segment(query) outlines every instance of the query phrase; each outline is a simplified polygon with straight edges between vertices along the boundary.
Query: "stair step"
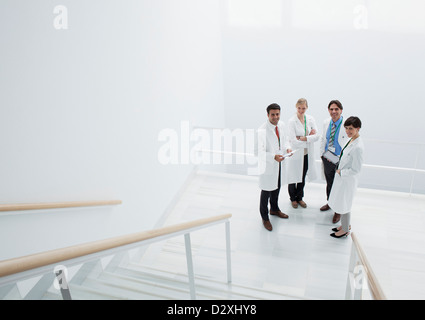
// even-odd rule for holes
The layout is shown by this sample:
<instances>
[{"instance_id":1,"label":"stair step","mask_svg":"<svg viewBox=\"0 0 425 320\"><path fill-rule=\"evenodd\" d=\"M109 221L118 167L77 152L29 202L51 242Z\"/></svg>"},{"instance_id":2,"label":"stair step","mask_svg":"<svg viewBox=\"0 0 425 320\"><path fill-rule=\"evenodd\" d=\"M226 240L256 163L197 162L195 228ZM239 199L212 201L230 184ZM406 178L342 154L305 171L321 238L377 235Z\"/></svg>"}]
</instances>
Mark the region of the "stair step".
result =
<instances>
[{"instance_id":1,"label":"stair step","mask_svg":"<svg viewBox=\"0 0 425 320\"><path fill-rule=\"evenodd\" d=\"M157 297L152 298L152 295L140 295L137 297L131 297L132 293L128 289L121 285L115 286L117 285L112 284L107 281L90 277L87 277L82 284L68 283L70 293L72 300L118 300L141 299L157 299ZM63 300L62 296L59 290L53 287L53 284L44 295L42 300Z\"/></svg>"},{"instance_id":2,"label":"stair step","mask_svg":"<svg viewBox=\"0 0 425 320\"><path fill-rule=\"evenodd\" d=\"M169 297L161 296L147 292L142 291L141 288L136 288L129 285L123 281L116 281L109 279L93 278L89 277L84 281L83 285L85 288L89 288L96 291L108 296L110 299L119 300L151 300L172 299ZM71 293L72 295L72 288Z\"/></svg>"},{"instance_id":3,"label":"stair step","mask_svg":"<svg viewBox=\"0 0 425 320\"><path fill-rule=\"evenodd\" d=\"M283 293L270 290L266 290L261 288L256 288L234 283L229 283L215 279L195 275L195 284L197 296L202 294L213 293L219 299L249 299L262 300L260 299L274 300L303 299L303 298ZM178 287L184 290L189 288L188 278L186 274L180 274L165 270L156 269L137 263L131 263L127 265L118 267L115 272L123 274L127 276L150 281L154 281L159 284Z\"/></svg>"},{"instance_id":4,"label":"stair step","mask_svg":"<svg viewBox=\"0 0 425 320\"><path fill-rule=\"evenodd\" d=\"M69 282L69 287L71 294L72 300L186 300L190 299L190 295L188 279L187 275L177 274L164 270L153 269L147 266L132 263L128 265L117 267L114 272L105 271L97 276L88 276L80 286ZM260 300L264 299L271 300L302 299L300 298L286 296L280 293L245 286L232 283L230 284L213 279L208 279L203 277L195 276L196 295L197 299L206 300ZM42 299L45 300L62 300L59 290L52 287L45 294Z\"/></svg>"},{"instance_id":5,"label":"stair step","mask_svg":"<svg viewBox=\"0 0 425 320\"><path fill-rule=\"evenodd\" d=\"M53 292L48 290L48 291L45 292L41 299L42 300L63 300L61 295L60 295L59 291L57 292Z\"/></svg>"},{"instance_id":6,"label":"stair step","mask_svg":"<svg viewBox=\"0 0 425 320\"><path fill-rule=\"evenodd\" d=\"M3 300L21 300L22 298L21 293L20 293L16 284L12 284L14 285L7 285L3 287L0 288L0 299Z\"/></svg>"},{"instance_id":7,"label":"stair step","mask_svg":"<svg viewBox=\"0 0 425 320\"><path fill-rule=\"evenodd\" d=\"M190 299L190 293L187 282L183 286L180 284L173 281L168 282L164 281L158 281L156 277L151 277L148 279L125 275L119 272L109 273L111 272L105 272L100 275L98 279L104 280L112 284L115 284L127 289L145 293L151 295L156 296L155 299L165 299L178 300L182 299L185 300ZM214 299L220 299L221 297L199 292L198 294L198 298L207 300Z\"/></svg>"}]
</instances>

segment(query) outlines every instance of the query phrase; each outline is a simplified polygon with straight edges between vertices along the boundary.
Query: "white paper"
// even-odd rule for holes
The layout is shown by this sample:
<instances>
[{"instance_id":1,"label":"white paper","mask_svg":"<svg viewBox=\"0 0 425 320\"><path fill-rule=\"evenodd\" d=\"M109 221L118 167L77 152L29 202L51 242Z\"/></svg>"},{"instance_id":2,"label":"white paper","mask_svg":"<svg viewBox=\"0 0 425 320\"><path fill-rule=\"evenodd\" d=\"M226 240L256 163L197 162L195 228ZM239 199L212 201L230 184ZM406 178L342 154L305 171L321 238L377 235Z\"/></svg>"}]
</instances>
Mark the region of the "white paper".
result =
<instances>
[{"instance_id":1,"label":"white paper","mask_svg":"<svg viewBox=\"0 0 425 320\"><path fill-rule=\"evenodd\" d=\"M292 152L287 153L281 156L285 157L289 157L293 155L294 153L298 151L298 148L297 150L293 150Z\"/></svg>"}]
</instances>

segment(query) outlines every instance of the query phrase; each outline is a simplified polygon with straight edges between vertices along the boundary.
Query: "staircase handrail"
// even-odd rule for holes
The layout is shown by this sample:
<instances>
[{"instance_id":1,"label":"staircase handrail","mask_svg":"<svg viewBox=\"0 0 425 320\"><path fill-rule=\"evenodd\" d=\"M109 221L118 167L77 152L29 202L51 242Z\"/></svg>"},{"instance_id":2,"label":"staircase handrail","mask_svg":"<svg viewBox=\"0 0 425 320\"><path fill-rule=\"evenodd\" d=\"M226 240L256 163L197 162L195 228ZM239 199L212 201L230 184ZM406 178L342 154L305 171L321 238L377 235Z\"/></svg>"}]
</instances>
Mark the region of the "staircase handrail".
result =
<instances>
[{"instance_id":1,"label":"staircase handrail","mask_svg":"<svg viewBox=\"0 0 425 320\"><path fill-rule=\"evenodd\" d=\"M65 261L116 248L141 242L163 236L170 236L174 234L181 234L193 229L222 221L227 220L233 215L230 214L225 214L204 218L189 222L182 223L151 230L133 233L121 236L71 246L47 251L0 261L0 277L4 277L18 273L46 266Z\"/></svg>"},{"instance_id":2,"label":"staircase handrail","mask_svg":"<svg viewBox=\"0 0 425 320\"><path fill-rule=\"evenodd\" d=\"M67 208L78 207L97 206L116 205L123 203L121 200L99 200L97 201L78 201L56 202L30 203L5 204L0 204L0 212L15 211L33 210L50 209Z\"/></svg>"},{"instance_id":3,"label":"staircase handrail","mask_svg":"<svg viewBox=\"0 0 425 320\"><path fill-rule=\"evenodd\" d=\"M352 258L351 265L352 263L351 270L354 266L355 260L359 259L358 260L363 268L362 268L365 272L365 278L367 281L368 286L373 300L385 300L387 299L380 285L376 276L373 271L371 266L361 245L355 233L351 233L351 235L353 246L353 250L355 250L356 255L357 259ZM361 298L361 288L357 288L358 292Z\"/></svg>"}]
</instances>

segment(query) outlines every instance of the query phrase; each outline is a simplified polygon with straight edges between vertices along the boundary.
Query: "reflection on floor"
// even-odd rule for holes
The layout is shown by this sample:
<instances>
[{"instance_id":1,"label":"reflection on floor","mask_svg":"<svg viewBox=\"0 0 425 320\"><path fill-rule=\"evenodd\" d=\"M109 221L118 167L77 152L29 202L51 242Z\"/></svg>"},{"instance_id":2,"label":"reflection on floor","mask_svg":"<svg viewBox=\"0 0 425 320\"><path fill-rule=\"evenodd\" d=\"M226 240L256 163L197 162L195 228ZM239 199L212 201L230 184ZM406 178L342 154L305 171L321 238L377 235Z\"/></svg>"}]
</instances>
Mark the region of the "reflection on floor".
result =
<instances>
[{"instance_id":1,"label":"reflection on floor","mask_svg":"<svg viewBox=\"0 0 425 320\"><path fill-rule=\"evenodd\" d=\"M329 236L335 226L332 222L333 211L322 212L318 209L326 203L324 183L307 183L304 198L308 208L292 209L285 186L280 192L280 209L289 215L289 220L271 216L273 231L269 232L263 227L258 209L260 192L255 177L199 172L190 182L165 221L165 225L169 225L224 213L232 213L231 227L232 267L233 283L269 290L295 297L311 299L344 299L351 246L351 238L336 239ZM352 230L356 233L378 279L388 299L425 299L425 235L424 231L425 208L425 196L358 188L352 213ZM226 281L224 224L195 232L191 234L195 274L203 277ZM144 257L152 266L164 269L172 267L177 271L186 272L184 249L184 240L180 237L150 247Z\"/></svg>"}]
</instances>

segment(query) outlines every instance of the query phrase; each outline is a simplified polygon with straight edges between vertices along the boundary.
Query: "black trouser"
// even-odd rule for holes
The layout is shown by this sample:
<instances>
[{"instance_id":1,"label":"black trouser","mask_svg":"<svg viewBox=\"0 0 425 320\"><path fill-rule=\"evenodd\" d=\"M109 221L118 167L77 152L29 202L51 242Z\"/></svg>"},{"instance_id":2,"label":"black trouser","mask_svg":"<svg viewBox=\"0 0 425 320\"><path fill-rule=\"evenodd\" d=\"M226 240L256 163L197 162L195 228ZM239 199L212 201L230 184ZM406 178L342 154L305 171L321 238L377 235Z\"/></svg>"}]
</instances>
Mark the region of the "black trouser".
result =
<instances>
[{"instance_id":1,"label":"black trouser","mask_svg":"<svg viewBox=\"0 0 425 320\"><path fill-rule=\"evenodd\" d=\"M300 201L303 199L304 193L305 179L308 168L308 154L306 154L305 156L304 154L303 167L302 182L298 183L288 184L288 192L290 197L290 201Z\"/></svg>"},{"instance_id":2,"label":"black trouser","mask_svg":"<svg viewBox=\"0 0 425 320\"><path fill-rule=\"evenodd\" d=\"M269 191L261 190L260 201L260 213L263 220L268 221L269 219L268 203L270 198L270 210L273 211L279 211L278 201L281 184L280 180L281 170L281 165L279 162L279 164L278 188L272 191Z\"/></svg>"},{"instance_id":3,"label":"black trouser","mask_svg":"<svg viewBox=\"0 0 425 320\"><path fill-rule=\"evenodd\" d=\"M326 159L322 156L322 160L324 168L324 173L327 185L326 186L327 201L329 198L335 175L336 169L336 164L333 163Z\"/></svg>"}]
</instances>

